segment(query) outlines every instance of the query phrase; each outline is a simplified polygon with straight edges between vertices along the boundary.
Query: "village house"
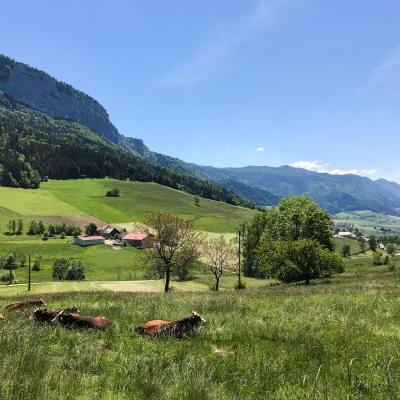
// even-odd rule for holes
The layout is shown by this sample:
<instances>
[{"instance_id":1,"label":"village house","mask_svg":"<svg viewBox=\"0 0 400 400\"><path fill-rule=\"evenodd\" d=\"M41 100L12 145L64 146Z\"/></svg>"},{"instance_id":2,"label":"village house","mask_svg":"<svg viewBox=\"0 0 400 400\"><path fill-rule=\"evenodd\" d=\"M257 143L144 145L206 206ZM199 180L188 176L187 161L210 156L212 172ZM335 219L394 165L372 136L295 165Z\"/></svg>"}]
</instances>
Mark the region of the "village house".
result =
<instances>
[{"instance_id":1,"label":"village house","mask_svg":"<svg viewBox=\"0 0 400 400\"><path fill-rule=\"evenodd\" d=\"M104 237L100 236L79 236L74 239L74 244L76 244L83 247L84 246L88 246L100 244L104 244L106 242L105 241Z\"/></svg>"},{"instance_id":2,"label":"village house","mask_svg":"<svg viewBox=\"0 0 400 400\"><path fill-rule=\"evenodd\" d=\"M115 227L111 225L105 225L100 228L97 231L99 235L108 238L113 238L117 236L122 232Z\"/></svg>"},{"instance_id":3,"label":"village house","mask_svg":"<svg viewBox=\"0 0 400 400\"><path fill-rule=\"evenodd\" d=\"M340 238L345 238L356 239L357 236L354 233L345 231L343 232L339 232L333 237Z\"/></svg>"},{"instance_id":4,"label":"village house","mask_svg":"<svg viewBox=\"0 0 400 400\"><path fill-rule=\"evenodd\" d=\"M152 235L148 233L135 232L131 232L123 236L123 240L132 245L140 249L144 249L152 247L153 243L153 235Z\"/></svg>"}]
</instances>

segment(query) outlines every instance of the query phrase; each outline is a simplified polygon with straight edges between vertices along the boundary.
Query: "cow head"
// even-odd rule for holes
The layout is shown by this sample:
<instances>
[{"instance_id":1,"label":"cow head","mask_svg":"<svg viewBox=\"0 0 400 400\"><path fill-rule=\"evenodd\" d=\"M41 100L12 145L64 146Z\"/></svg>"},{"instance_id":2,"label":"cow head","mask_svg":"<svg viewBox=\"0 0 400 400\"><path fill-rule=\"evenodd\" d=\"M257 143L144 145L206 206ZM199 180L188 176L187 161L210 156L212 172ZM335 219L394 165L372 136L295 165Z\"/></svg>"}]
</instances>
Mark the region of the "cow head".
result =
<instances>
[{"instance_id":1,"label":"cow head","mask_svg":"<svg viewBox=\"0 0 400 400\"><path fill-rule=\"evenodd\" d=\"M30 317L31 320L35 319L38 320L42 318L46 309L44 310L39 308L35 310Z\"/></svg>"},{"instance_id":2,"label":"cow head","mask_svg":"<svg viewBox=\"0 0 400 400\"><path fill-rule=\"evenodd\" d=\"M201 317L196 311L192 311L192 317L195 321L197 323L195 324L200 326L205 325L206 321L206 320Z\"/></svg>"},{"instance_id":3,"label":"cow head","mask_svg":"<svg viewBox=\"0 0 400 400\"><path fill-rule=\"evenodd\" d=\"M65 309L64 312L71 313L80 314L80 310L78 309L76 305L74 305L70 307Z\"/></svg>"}]
</instances>

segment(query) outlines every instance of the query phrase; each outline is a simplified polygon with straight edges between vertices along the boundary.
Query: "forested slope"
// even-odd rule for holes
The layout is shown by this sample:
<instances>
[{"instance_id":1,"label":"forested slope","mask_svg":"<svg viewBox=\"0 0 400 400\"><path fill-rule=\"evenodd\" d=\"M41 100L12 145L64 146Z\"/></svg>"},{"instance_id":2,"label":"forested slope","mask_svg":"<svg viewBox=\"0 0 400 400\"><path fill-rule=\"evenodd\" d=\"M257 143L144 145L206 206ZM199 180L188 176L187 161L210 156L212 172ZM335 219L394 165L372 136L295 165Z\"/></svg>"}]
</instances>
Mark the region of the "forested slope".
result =
<instances>
[{"instance_id":1,"label":"forested slope","mask_svg":"<svg viewBox=\"0 0 400 400\"><path fill-rule=\"evenodd\" d=\"M66 179L88 177L95 178L112 177L118 179L129 179L146 182L153 181L177 189L211 199L223 201L230 204L251 206L250 202L243 201L234 194L211 183L191 176L151 164L103 138L81 125L70 121L52 118L45 114L14 101L0 92L0 184L6 186L28 188L38 188L41 180L46 178L59 179Z\"/></svg>"}]
</instances>

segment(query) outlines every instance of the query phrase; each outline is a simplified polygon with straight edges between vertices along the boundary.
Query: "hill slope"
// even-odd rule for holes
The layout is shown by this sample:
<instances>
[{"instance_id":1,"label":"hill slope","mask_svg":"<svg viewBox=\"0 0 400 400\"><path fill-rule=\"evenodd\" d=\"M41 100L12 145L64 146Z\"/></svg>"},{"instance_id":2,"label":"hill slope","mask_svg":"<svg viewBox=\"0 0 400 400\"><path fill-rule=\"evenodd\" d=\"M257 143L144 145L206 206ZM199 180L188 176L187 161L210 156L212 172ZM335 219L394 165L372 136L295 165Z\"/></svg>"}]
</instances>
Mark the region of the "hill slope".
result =
<instances>
[{"instance_id":1,"label":"hill slope","mask_svg":"<svg viewBox=\"0 0 400 400\"><path fill-rule=\"evenodd\" d=\"M107 223L119 224L123 226L135 222L143 222L145 215L152 211L160 209L180 215L194 222L196 229L213 232L234 232L237 223L243 220L248 221L255 215L255 211L240 207L235 207L224 203L206 199L200 199L200 205L196 206L192 195L187 194L155 183L150 183L123 181L108 178L106 179L83 179L62 181L53 180L43 183L39 190L19 189L0 187L0 223L3 231L8 219L23 217L28 223L31 218L41 218L47 221L54 217L61 217L69 221L78 216L90 216ZM105 197L106 191L117 186L121 192L121 196L117 198Z\"/></svg>"},{"instance_id":2,"label":"hill slope","mask_svg":"<svg viewBox=\"0 0 400 400\"><path fill-rule=\"evenodd\" d=\"M212 181L258 204L267 205L276 204L280 198L298 195L307 195L331 213L335 213L343 211L366 210L395 214L400 206L400 185L384 180L373 181L368 178L350 174L346 175L332 175L324 173L319 173L288 166L277 167L259 166L250 166L239 168L217 168L209 166L203 166L187 163L181 160L152 152L139 139L131 139L129 142L130 148L135 154L152 163L188 173L198 177Z\"/></svg>"},{"instance_id":3,"label":"hill slope","mask_svg":"<svg viewBox=\"0 0 400 400\"><path fill-rule=\"evenodd\" d=\"M132 179L146 182L153 181L167 186L212 199L224 201L231 204L246 204L234 194L211 183L189 175L151 164L119 146L110 142L94 133L84 126L70 121L54 119L43 113L36 111L17 102L0 93L0 184L12 187L37 188L40 183L40 177L47 177L55 179L67 179L85 177L101 178L107 176L122 179Z\"/></svg>"}]
</instances>

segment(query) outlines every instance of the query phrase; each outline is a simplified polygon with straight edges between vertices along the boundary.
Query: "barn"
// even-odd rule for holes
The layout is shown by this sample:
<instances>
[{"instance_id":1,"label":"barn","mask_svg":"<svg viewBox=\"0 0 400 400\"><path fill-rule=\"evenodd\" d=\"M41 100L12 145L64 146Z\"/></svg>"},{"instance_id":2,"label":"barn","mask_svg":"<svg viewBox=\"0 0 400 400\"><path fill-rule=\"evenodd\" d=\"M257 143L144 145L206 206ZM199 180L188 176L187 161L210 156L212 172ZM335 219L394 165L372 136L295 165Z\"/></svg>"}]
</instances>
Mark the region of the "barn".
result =
<instances>
[{"instance_id":1,"label":"barn","mask_svg":"<svg viewBox=\"0 0 400 400\"><path fill-rule=\"evenodd\" d=\"M130 232L123 237L123 240L132 245L140 249L144 249L147 248L152 247L153 243L153 235L152 235L148 233L134 232Z\"/></svg>"},{"instance_id":2,"label":"barn","mask_svg":"<svg viewBox=\"0 0 400 400\"><path fill-rule=\"evenodd\" d=\"M110 225L105 225L98 229L98 234L104 237L111 238L109 237L113 238L117 236L121 233L119 229L114 226Z\"/></svg>"},{"instance_id":3,"label":"barn","mask_svg":"<svg viewBox=\"0 0 400 400\"><path fill-rule=\"evenodd\" d=\"M104 237L100 236L79 236L74 239L74 244L76 244L80 246L88 246L100 244L104 244L106 242L105 241Z\"/></svg>"}]
</instances>

